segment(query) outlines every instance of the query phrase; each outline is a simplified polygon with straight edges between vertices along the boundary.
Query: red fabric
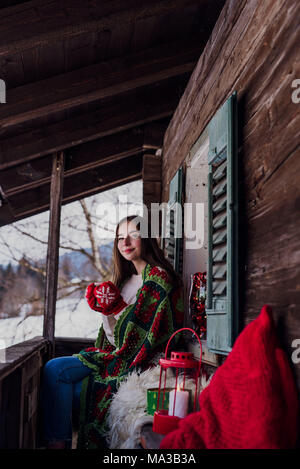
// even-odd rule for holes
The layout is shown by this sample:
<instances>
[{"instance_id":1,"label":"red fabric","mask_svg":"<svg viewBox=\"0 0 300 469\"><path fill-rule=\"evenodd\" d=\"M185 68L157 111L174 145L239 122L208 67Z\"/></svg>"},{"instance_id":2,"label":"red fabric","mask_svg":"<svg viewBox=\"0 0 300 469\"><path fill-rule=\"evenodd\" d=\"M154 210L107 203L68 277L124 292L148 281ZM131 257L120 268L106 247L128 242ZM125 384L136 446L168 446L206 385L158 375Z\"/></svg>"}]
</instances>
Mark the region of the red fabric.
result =
<instances>
[{"instance_id":1,"label":"red fabric","mask_svg":"<svg viewBox=\"0 0 300 469\"><path fill-rule=\"evenodd\" d=\"M120 293L119 289L111 282L107 281L95 286L94 282L88 286L86 290L86 298L89 305L93 310L100 312L105 315L118 314L123 308L127 306Z\"/></svg>"},{"instance_id":2,"label":"red fabric","mask_svg":"<svg viewBox=\"0 0 300 469\"><path fill-rule=\"evenodd\" d=\"M199 397L200 407L199 412L191 414L183 419L176 430L168 434L161 442L160 449L272 449L286 449L295 447L298 433L298 398L295 384L286 354L278 344L271 308L266 304L257 319L246 326L237 339L232 350L224 362L216 371L208 387L203 390Z\"/></svg>"}]
</instances>

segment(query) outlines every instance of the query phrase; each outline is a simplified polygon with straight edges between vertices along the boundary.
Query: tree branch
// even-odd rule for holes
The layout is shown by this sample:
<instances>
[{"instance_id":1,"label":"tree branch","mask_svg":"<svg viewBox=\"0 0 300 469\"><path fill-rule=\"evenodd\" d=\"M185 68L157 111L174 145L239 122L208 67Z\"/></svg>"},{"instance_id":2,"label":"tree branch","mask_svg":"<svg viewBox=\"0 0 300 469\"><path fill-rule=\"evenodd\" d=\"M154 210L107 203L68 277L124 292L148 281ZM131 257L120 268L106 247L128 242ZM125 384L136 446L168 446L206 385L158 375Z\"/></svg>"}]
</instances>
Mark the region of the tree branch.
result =
<instances>
[{"instance_id":1,"label":"tree branch","mask_svg":"<svg viewBox=\"0 0 300 469\"><path fill-rule=\"evenodd\" d=\"M105 280L108 274L107 270L103 266L100 255L97 243L96 243L92 226L91 216L90 213L87 208L86 204L84 200L79 200L81 206L87 223L87 233L91 244L93 261L92 261L94 266Z\"/></svg>"}]
</instances>

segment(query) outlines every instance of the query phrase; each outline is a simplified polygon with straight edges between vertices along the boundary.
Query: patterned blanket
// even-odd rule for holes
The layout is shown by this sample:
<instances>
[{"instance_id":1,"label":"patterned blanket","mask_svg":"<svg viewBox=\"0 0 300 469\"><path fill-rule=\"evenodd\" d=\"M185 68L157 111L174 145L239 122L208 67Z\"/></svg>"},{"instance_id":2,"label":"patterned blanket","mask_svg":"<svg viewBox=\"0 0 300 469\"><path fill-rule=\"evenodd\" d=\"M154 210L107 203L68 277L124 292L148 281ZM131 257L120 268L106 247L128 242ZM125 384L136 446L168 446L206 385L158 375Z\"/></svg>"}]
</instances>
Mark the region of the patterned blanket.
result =
<instances>
[{"instance_id":1,"label":"patterned blanket","mask_svg":"<svg viewBox=\"0 0 300 469\"><path fill-rule=\"evenodd\" d=\"M181 289L175 289L171 283L166 271L156 266L152 268L148 263L142 273L143 283L137 294L135 303L127 307L121 315L116 324L114 332L115 346L111 345L105 335L103 326L100 327L99 334L94 347L87 348L75 356L94 371L83 380L80 409L80 424L77 447L88 449L102 448L106 446L105 436L108 432L106 418L113 395L117 390L121 381L133 370L144 370L152 365L153 358L159 352L163 351L167 341L178 328L182 327L183 315L183 301Z\"/></svg>"}]
</instances>

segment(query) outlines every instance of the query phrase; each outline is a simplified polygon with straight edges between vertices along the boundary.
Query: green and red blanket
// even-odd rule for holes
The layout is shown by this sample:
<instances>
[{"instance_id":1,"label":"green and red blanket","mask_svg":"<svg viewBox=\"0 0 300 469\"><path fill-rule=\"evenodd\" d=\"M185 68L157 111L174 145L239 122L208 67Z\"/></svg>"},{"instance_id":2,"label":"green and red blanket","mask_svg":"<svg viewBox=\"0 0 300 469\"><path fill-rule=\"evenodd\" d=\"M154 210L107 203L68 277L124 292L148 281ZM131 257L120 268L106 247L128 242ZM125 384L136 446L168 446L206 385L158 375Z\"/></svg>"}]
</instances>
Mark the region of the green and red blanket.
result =
<instances>
[{"instance_id":1,"label":"green and red blanket","mask_svg":"<svg viewBox=\"0 0 300 469\"><path fill-rule=\"evenodd\" d=\"M133 370L143 370L151 366L154 356L159 352L163 351L168 340L173 333L182 326L183 316L183 305L182 290L173 286L166 271L156 266L152 267L148 263L142 272L143 283L137 294L135 303L125 309L116 323L114 333L115 347L107 339L103 327L101 325L95 346L81 351L76 357L94 371L83 380L80 409L80 424L77 448L95 449L103 447L105 440L105 436L109 430L106 423L106 418L113 395L117 390L120 382Z\"/></svg>"}]
</instances>

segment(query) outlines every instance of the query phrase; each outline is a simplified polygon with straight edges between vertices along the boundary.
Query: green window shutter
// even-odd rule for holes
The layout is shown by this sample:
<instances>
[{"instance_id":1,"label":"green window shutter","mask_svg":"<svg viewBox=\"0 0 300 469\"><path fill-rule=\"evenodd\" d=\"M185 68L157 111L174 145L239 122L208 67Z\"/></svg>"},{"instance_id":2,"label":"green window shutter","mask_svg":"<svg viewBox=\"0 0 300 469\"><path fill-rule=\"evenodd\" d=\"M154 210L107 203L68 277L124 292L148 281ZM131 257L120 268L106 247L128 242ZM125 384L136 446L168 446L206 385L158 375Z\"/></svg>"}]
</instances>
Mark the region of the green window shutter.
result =
<instances>
[{"instance_id":1,"label":"green window shutter","mask_svg":"<svg viewBox=\"0 0 300 469\"><path fill-rule=\"evenodd\" d=\"M182 275L182 247L183 225L183 210L182 206L183 188L183 169L181 166L170 183L169 189L168 212L164 224L163 232L171 235L165 238L165 248L166 256L178 274ZM175 224L176 217L178 217L178 222ZM178 207L180 203L181 209Z\"/></svg>"},{"instance_id":2,"label":"green window shutter","mask_svg":"<svg viewBox=\"0 0 300 469\"><path fill-rule=\"evenodd\" d=\"M238 315L238 192L237 137L237 98L235 92L218 111L209 124L208 128L209 134L209 145L208 162L209 166L208 185L208 255L206 312L207 316L207 344L210 351L217 353L226 354L230 352L237 333Z\"/></svg>"}]
</instances>

